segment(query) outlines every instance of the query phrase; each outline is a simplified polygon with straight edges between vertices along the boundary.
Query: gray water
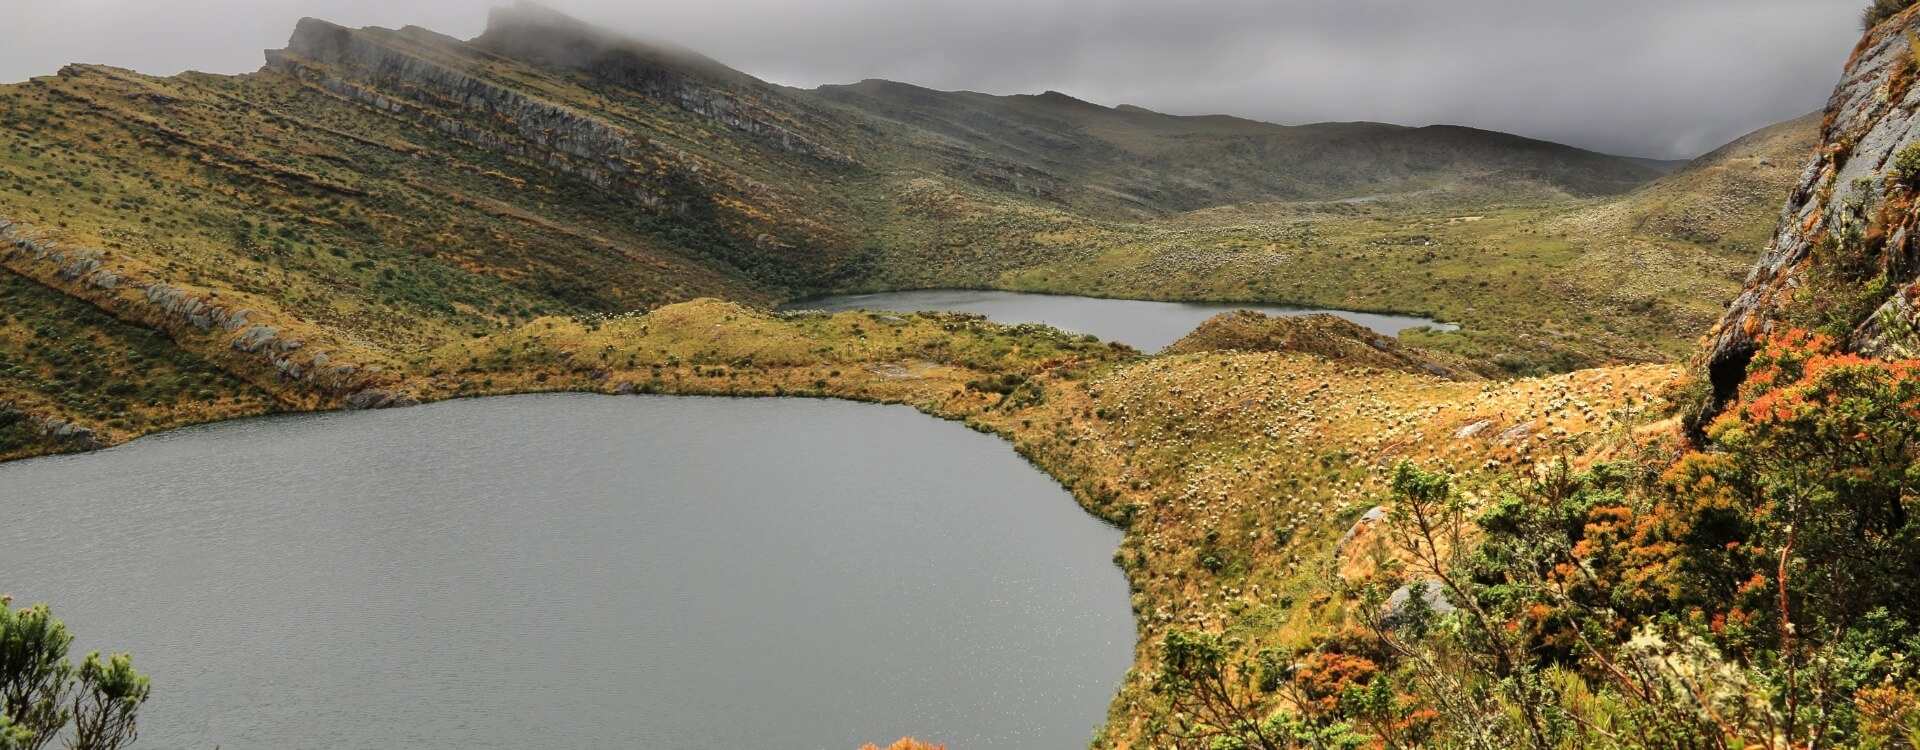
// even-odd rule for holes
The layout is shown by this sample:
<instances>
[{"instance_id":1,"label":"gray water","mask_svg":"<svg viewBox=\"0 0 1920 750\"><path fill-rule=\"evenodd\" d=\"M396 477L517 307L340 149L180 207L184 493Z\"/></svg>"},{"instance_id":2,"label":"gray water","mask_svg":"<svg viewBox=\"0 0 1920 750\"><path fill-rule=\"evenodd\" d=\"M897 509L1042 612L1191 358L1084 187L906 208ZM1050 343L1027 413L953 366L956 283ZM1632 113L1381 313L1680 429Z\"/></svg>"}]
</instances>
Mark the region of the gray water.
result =
<instances>
[{"instance_id":1,"label":"gray water","mask_svg":"<svg viewBox=\"0 0 1920 750\"><path fill-rule=\"evenodd\" d=\"M178 430L96 453L0 464L0 588L27 602L49 601L78 637L75 649L130 650L155 685L138 748L853 748L910 734L965 749L1084 747L1130 662L1134 637L1124 576L1109 562L1120 533L1081 511L1064 491L996 439L901 408L826 401L537 395L450 402L400 410L273 417Z\"/></svg>"},{"instance_id":2,"label":"gray water","mask_svg":"<svg viewBox=\"0 0 1920 750\"><path fill-rule=\"evenodd\" d=\"M997 323L1043 323L1074 333L1091 334L1103 340L1124 343L1146 352L1158 351L1187 334L1205 320L1225 311L1249 309L1276 316L1296 316L1320 313L1333 314L1392 337L1409 328L1430 327L1440 330L1454 330L1458 327L1415 316L1304 308L1222 303L1191 303L1126 300L997 291L953 290L922 290L916 291L836 296L800 301L784 306L788 309L839 311L858 309L901 312L950 311L980 314Z\"/></svg>"}]
</instances>

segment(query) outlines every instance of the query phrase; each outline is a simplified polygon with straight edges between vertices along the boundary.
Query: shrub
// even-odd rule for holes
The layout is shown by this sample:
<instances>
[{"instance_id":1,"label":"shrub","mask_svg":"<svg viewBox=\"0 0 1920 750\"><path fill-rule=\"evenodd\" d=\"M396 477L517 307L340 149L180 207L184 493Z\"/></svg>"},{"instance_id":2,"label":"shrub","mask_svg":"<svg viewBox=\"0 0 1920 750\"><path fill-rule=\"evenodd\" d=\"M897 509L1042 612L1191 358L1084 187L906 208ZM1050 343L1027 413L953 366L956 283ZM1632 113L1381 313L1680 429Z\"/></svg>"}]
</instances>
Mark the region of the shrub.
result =
<instances>
[{"instance_id":1,"label":"shrub","mask_svg":"<svg viewBox=\"0 0 1920 750\"><path fill-rule=\"evenodd\" d=\"M1910 187L1920 186L1920 143L1913 143L1902 149L1894 158L1891 169L1891 176L1897 181Z\"/></svg>"},{"instance_id":2,"label":"shrub","mask_svg":"<svg viewBox=\"0 0 1920 750\"><path fill-rule=\"evenodd\" d=\"M945 750L946 746L925 743L911 737L904 737L889 745L885 750ZM862 746L861 750L881 750L875 745L870 743Z\"/></svg>"},{"instance_id":3,"label":"shrub","mask_svg":"<svg viewBox=\"0 0 1920 750\"><path fill-rule=\"evenodd\" d=\"M73 731L65 746L73 750L116 750L133 742L136 736L135 720L150 691L148 678L133 669L129 655L119 653L104 659L97 653L90 653L77 671L66 657L73 638L44 604L13 610L10 597L0 596L0 748L34 750L45 747L70 726Z\"/></svg>"}]
</instances>

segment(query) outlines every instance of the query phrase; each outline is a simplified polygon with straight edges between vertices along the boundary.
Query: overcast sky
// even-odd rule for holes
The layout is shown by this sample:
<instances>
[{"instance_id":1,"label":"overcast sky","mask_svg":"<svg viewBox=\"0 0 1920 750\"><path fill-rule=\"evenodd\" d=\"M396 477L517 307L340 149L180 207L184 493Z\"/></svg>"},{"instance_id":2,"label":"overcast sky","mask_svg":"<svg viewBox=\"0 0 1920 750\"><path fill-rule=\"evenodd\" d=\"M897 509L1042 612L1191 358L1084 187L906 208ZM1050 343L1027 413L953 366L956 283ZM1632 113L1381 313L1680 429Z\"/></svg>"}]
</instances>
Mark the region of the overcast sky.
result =
<instances>
[{"instance_id":1,"label":"overcast sky","mask_svg":"<svg viewBox=\"0 0 1920 750\"><path fill-rule=\"evenodd\" d=\"M1376 120L1412 125L1449 123L1507 131L1615 153L1670 158L1694 156L1751 130L1822 107L1856 38L1860 0L939 0L550 0L549 6L624 32L676 42L768 80L801 87L882 77L934 87L1008 94L1058 90L1104 104L1132 104L1179 114L1228 113L1290 124L1332 120ZM262 48L283 46L297 17L314 16L349 25L419 25L464 38L480 33L491 0L2 0L7 39L0 49L0 82L50 74L67 62L106 63L162 75L190 69L233 74L259 68Z\"/></svg>"}]
</instances>

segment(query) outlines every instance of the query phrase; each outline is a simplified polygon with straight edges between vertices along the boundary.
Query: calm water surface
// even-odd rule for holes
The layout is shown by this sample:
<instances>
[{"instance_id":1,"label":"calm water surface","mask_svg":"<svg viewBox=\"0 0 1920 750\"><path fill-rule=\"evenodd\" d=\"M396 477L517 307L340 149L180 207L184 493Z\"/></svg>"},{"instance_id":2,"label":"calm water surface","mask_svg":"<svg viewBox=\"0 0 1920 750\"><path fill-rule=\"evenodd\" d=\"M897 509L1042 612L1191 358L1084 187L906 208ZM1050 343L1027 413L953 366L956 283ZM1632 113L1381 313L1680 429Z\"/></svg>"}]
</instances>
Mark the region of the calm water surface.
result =
<instances>
[{"instance_id":1,"label":"calm water surface","mask_svg":"<svg viewBox=\"0 0 1920 750\"><path fill-rule=\"evenodd\" d=\"M1419 317L1334 310L1219 303L1188 303L1121 300L998 291L951 290L913 291L827 297L795 302L785 308L836 311L861 309L903 312L948 311L975 313L1001 323L1044 323L1068 331L1095 335L1103 340L1125 343L1145 352L1156 352L1187 334L1205 320L1227 310L1250 309L1271 315L1294 316L1321 313L1337 315L1386 335L1396 335L1408 328L1427 326L1451 331L1458 327Z\"/></svg>"},{"instance_id":2,"label":"calm water surface","mask_svg":"<svg viewBox=\"0 0 1920 750\"><path fill-rule=\"evenodd\" d=\"M0 464L0 587L26 602L49 601L80 638L75 649L131 649L156 684L144 717L140 748L834 748L910 734L968 749L1083 747L1131 660L1133 632L1124 577L1109 561L1120 534L1080 510L1065 492L995 439L900 408L822 401L539 395L452 402L402 410L279 417L180 430L97 453Z\"/></svg>"}]
</instances>

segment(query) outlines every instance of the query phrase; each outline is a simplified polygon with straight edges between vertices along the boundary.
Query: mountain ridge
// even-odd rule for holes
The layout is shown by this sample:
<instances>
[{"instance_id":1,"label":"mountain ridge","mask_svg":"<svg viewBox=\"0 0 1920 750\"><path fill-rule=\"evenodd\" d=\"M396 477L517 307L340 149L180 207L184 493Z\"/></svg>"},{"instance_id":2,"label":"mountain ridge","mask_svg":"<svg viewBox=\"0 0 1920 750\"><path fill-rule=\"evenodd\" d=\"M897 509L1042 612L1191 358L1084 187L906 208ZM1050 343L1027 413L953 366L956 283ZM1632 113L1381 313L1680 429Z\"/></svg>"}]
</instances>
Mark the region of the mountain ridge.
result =
<instances>
[{"instance_id":1,"label":"mountain ridge","mask_svg":"<svg viewBox=\"0 0 1920 750\"><path fill-rule=\"evenodd\" d=\"M1254 300L1380 310L1432 304L1402 288L1409 282L1470 301L1424 275L1437 251L1453 283L1495 298L1559 289L1530 280L1508 281L1475 245L1533 242L1521 223L1572 198L1551 184L1560 156L1606 160L1599 183L1619 190L1650 175L1617 159L1484 130L1357 123L1283 126L1218 115L1185 117L1092 104L1064 94L998 97L870 81L887 96L931 96L932 127L911 126L829 98L762 82L690 53L665 54L551 15L496 12L489 31L469 42L418 27L354 29L307 18L255 74L154 76L84 64L1 90L0 215L19 245L0 255L5 272L96 307L128 325L164 334L185 351L290 409L408 403L404 369L424 351L557 315L608 315L714 296L763 305L808 293L945 285L1180 299ZM1634 342L1644 332L1541 336L1535 309L1452 304L1440 313L1469 327L1417 343L1524 372L1579 363L1653 360L1659 351ZM1319 184L1309 168L1265 169L1304 138L1348 154L1377 154L1381 136L1427 138L1386 158L1416 163L1433 143L1470 143L1442 173L1385 165L1378 174ZM37 380L17 397L51 419L95 429L106 443L151 430L85 403L48 397ZM1210 170L1207 153L1258 179L1160 174L1142 154ZM1498 223L1458 224L1451 218L1504 200L1537 205ZM1291 202L1264 203L1259 180L1292 179ZM1645 324L1665 336L1687 336L1656 306ZM564 60L542 56L584 33L595 39ZM1523 152L1474 161L1486 144ZM948 117L956 97L982 107ZM1060 273L1106 274L1095 284Z\"/></svg>"}]
</instances>

